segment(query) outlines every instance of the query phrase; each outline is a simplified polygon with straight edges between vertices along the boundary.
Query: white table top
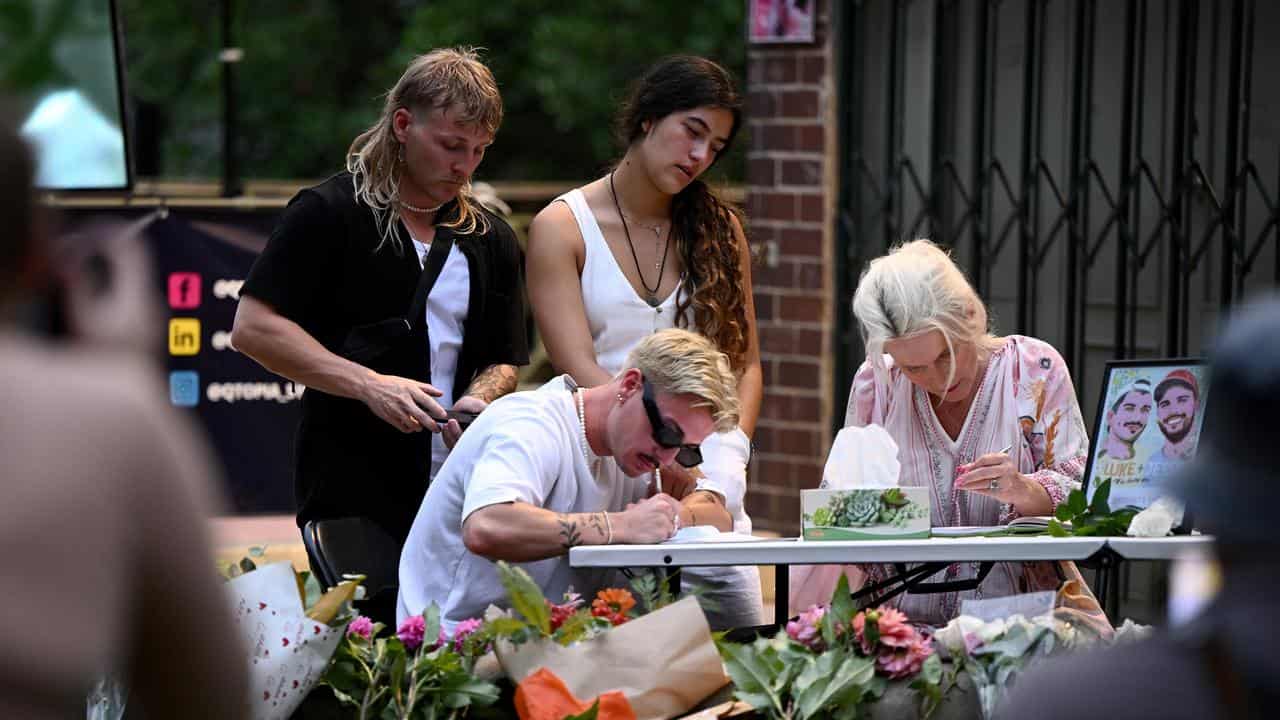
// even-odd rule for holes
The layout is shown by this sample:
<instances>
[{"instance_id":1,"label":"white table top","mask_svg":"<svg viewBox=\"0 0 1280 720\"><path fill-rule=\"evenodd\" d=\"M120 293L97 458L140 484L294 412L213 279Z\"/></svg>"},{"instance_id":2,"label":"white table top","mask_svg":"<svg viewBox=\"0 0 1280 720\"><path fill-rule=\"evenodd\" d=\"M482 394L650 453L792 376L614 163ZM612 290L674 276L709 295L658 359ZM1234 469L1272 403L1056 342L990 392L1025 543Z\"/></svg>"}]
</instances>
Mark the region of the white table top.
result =
<instances>
[{"instance_id":1,"label":"white table top","mask_svg":"<svg viewBox=\"0 0 1280 720\"><path fill-rule=\"evenodd\" d=\"M1109 547L1126 559L1171 559L1184 552L1212 545L1210 536L1183 536L1164 538L1130 538L1022 536L978 537L859 541L800 541L792 539L737 543L706 543L642 545L581 546L570 549L569 560L573 567L633 567L812 564L882 562L930 562L1084 560L1105 547Z\"/></svg>"}]
</instances>

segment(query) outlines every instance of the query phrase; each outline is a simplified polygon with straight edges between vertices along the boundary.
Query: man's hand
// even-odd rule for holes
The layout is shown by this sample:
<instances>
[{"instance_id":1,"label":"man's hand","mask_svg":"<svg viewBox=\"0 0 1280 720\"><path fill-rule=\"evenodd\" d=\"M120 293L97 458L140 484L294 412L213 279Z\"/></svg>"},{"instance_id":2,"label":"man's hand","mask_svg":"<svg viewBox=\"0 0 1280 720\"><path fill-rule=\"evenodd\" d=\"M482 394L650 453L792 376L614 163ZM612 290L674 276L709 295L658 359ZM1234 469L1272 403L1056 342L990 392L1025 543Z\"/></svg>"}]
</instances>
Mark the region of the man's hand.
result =
<instances>
[{"instance_id":1,"label":"man's hand","mask_svg":"<svg viewBox=\"0 0 1280 720\"><path fill-rule=\"evenodd\" d=\"M463 429L457 420L451 418L441 426L442 432L442 437L447 448L452 449L460 438ZM488 404L482 399L469 395L465 395L454 404L452 409L456 411L463 411L478 414L484 410Z\"/></svg>"},{"instance_id":2,"label":"man's hand","mask_svg":"<svg viewBox=\"0 0 1280 720\"><path fill-rule=\"evenodd\" d=\"M440 432L436 420L444 421L445 412L434 398L439 397L443 393L429 384L397 376L373 373L363 389L362 399L374 414L403 433L410 433L423 431Z\"/></svg>"},{"instance_id":3,"label":"man's hand","mask_svg":"<svg viewBox=\"0 0 1280 720\"><path fill-rule=\"evenodd\" d=\"M670 538L676 532L680 505L676 499L666 494L658 494L639 502L629 505L626 510L613 516L615 543L640 544L660 543Z\"/></svg>"}]
</instances>

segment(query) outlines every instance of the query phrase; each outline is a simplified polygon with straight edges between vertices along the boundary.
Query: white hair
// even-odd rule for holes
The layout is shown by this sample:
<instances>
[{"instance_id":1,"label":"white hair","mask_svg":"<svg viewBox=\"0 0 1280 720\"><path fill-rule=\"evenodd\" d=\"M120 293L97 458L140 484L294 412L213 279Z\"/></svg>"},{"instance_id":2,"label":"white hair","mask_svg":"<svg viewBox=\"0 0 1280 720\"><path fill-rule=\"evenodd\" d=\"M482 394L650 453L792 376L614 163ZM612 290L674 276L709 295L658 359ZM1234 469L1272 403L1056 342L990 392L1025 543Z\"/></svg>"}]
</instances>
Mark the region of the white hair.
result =
<instances>
[{"instance_id":1,"label":"white hair","mask_svg":"<svg viewBox=\"0 0 1280 720\"><path fill-rule=\"evenodd\" d=\"M852 304L853 312L859 323L868 361L878 374L888 375L883 358L885 341L915 337L936 330L941 333L953 359L956 344L973 344L983 359L1002 342L989 332L987 308L964 275L946 252L927 239L917 239L894 248L886 255L872 261L861 276ZM954 380L955 367L953 362L946 386Z\"/></svg>"}]
</instances>

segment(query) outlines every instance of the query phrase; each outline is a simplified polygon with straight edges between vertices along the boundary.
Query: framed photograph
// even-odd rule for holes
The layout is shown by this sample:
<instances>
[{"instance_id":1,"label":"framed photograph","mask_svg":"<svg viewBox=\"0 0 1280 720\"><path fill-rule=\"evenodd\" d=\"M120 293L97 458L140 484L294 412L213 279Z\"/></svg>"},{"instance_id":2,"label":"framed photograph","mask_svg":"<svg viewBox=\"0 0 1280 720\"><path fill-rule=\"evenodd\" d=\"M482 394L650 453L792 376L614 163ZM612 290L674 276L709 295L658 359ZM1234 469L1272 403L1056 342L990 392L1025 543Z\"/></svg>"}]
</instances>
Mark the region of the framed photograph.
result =
<instances>
[{"instance_id":1,"label":"framed photograph","mask_svg":"<svg viewBox=\"0 0 1280 720\"><path fill-rule=\"evenodd\" d=\"M818 0L748 0L748 42L755 44L814 43L815 7Z\"/></svg>"},{"instance_id":2,"label":"framed photograph","mask_svg":"<svg viewBox=\"0 0 1280 720\"><path fill-rule=\"evenodd\" d=\"M1112 361L1107 365L1092 437L1091 451L1084 478L1085 495L1091 500L1098 485L1108 479L1111 483L1109 503L1112 510L1129 505L1145 508L1165 493L1164 481L1184 463L1195 456L1208 390L1207 367L1201 359L1186 359Z\"/></svg>"}]
</instances>

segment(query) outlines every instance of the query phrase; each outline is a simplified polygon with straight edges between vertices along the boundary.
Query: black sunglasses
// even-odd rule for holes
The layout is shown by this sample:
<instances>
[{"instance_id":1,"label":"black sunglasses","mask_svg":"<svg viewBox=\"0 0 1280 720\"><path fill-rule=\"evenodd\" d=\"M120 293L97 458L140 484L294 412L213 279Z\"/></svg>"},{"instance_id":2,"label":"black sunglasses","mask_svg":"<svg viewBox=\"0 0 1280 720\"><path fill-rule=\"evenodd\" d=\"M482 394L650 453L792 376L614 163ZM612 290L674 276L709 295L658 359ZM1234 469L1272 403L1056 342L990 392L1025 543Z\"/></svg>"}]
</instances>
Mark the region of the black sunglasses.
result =
<instances>
[{"instance_id":1,"label":"black sunglasses","mask_svg":"<svg viewBox=\"0 0 1280 720\"><path fill-rule=\"evenodd\" d=\"M692 444L683 444L684 434L678 427L664 421L655 401L652 386L645 378L643 383L643 403L651 425L653 439L661 446L668 449L679 448L675 458L678 463L684 467L690 468L701 464L703 460L699 445Z\"/></svg>"}]
</instances>

